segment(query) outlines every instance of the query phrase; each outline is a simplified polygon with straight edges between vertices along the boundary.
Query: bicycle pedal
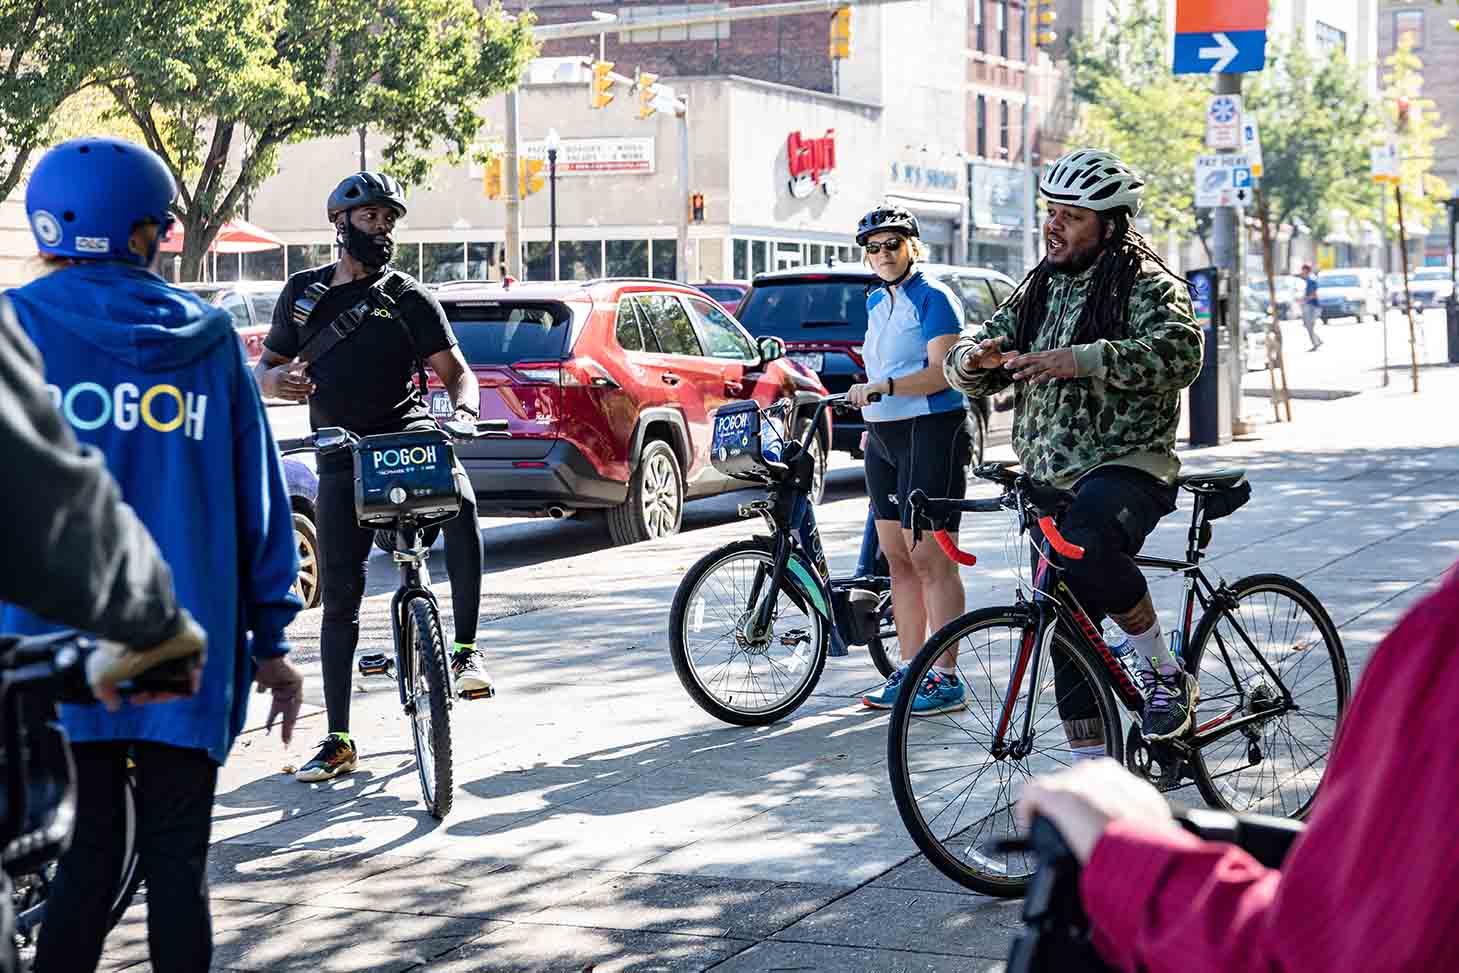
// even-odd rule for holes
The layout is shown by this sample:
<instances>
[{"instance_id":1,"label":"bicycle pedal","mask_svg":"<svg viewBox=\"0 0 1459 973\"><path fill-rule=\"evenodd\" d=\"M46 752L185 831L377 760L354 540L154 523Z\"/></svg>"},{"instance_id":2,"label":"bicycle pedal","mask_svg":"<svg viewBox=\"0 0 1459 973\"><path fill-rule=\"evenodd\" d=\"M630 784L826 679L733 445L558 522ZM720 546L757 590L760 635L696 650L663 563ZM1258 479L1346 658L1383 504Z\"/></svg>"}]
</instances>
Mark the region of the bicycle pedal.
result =
<instances>
[{"instance_id":1,"label":"bicycle pedal","mask_svg":"<svg viewBox=\"0 0 1459 973\"><path fill-rule=\"evenodd\" d=\"M393 665L393 660L382 654L377 653L363 656L359 658L357 665L359 673L364 676L377 675L390 675Z\"/></svg>"},{"instance_id":2,"label":"bicycle pedal","mask_svg":"<svg viewBox=\"0 0 1459 973\"><path fill-rule=\"evenodd\" d=\"M458 692L459 699L470 700L488 699L495 696L495 691L493 687L485 687L487 688L472 690L462 690Z\"/></svg>"}]
</instances>

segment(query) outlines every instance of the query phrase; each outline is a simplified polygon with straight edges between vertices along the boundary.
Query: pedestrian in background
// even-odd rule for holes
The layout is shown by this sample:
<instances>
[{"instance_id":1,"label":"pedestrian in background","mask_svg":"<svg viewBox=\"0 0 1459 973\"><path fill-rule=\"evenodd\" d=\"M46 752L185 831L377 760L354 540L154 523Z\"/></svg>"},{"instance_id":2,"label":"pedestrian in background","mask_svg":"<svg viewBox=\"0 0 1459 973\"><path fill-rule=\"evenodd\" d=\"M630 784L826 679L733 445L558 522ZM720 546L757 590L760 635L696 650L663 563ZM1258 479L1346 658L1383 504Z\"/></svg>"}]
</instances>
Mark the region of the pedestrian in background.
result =
<instances>
[{"instance_id":1,"label":"pedestrian in background","mask_svg":"<svg viewBox=\"0 0 1459 973\"><path fill-rule=\"evenodd\" d=\"M1316 334L1316 321L1318 313L1318 285L1316 276L1311 265L1303 264L1301 271L1301 276L1304 282L1304 292L1302 304L1302 315L1304 326L1308 334L1310 343L1309 351L1315 351L1324 343Z\"/></svg>"}]
</instances>

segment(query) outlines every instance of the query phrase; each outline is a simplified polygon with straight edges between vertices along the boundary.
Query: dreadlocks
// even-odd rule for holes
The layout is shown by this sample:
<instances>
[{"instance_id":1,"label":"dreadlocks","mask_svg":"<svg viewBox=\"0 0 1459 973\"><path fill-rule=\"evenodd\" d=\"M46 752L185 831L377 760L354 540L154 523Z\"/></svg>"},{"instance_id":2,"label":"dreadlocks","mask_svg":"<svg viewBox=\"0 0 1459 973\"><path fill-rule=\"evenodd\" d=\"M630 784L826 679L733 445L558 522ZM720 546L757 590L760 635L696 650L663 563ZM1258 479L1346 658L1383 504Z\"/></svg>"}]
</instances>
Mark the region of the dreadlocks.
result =
<instances>
[{"instance_id":1,"label":"dreadlocks","mask_svg":"<svg viewBox=\"0 0 1459 973\"><path fill-rule=\"evenodd\" d=\"M1162 269L1184 283L1190 283L1171 270L1131 223L1127 211L1121 207L1112 217L1099 214L1101 237L1107 223L1114 223L1114 232L1096 260L1088 298L1085 302L1070 344L1088 343L1101 338L1116 338L1124 334L1130 296L1144 261L1152 260ZM1046 257L1029 272L1005 303L1016 305L1015 341L1017 350L1028 353L1045 319L1050 275L1054 273Z\"/></svg>"}]
</instances>

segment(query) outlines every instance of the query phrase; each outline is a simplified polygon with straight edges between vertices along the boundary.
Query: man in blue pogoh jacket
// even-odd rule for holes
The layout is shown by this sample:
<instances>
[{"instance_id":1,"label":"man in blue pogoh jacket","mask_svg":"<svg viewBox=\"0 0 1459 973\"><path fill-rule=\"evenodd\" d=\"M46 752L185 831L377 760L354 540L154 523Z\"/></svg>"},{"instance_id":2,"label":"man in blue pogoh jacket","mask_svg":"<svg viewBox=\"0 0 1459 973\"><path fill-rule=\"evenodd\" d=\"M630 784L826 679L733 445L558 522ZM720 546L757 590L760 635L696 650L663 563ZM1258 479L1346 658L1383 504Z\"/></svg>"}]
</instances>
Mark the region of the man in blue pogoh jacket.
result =
<instances>
[{"instance_id":1,"label":"man in blue pogoh jacket","mask_svg":"<svg viewBox=\"0 0 1459 973\"><path fill-rule=\"evenodd\" d=\"M290 506L276 446L229 315L166 283L151 269L171 223L176 184L162 160L144 147L116 139L84 138L52 148L37 164L27 190L27 212L47 273L6 296L17 320L41 353L51 398L82 441L100 449L127 502L151 532L173 572L177 598L207 633L208 651L199 690L190 698L109 712L100 705L63 707L62 720L74 744L78 789L76 834L52 887L36 959L36 971L90 972L99 961L123 854L122 790L128 755L136 762L138 863L148 888L149 945L154 970L195 972L210 967L212 945L205 873L216 773L245 722L250 683L274 690L269 723L282 714L286 743L300 704L302 677L287 660L284 630L301 606L291 589L298 570ZM25 611L9 607L0 630L36 634L57 626Z\"/></svg>"}]
</instances>

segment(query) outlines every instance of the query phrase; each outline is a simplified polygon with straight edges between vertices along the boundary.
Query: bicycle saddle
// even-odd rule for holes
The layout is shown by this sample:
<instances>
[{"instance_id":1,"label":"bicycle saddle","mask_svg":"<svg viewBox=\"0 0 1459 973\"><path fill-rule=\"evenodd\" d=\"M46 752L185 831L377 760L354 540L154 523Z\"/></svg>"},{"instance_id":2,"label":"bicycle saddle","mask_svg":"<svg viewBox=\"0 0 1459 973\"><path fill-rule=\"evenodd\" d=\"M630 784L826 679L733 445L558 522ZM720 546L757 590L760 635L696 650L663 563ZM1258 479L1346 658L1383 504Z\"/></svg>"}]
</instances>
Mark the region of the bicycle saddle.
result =
<instances>
[{"instance_id":1,"label":"bicycle saddle","mask_svg":"<svg viewBox=\"0 0 1459 973\"><path fill-rule=\"evenodd\" d=\"M1247 472L1243 469L1223 469L1202 473L1195 473L1177 476L1176 480L1177 486L1192 490L1207 490L1233 486L1245 478Z\"/></svg>"}]
</instances>

